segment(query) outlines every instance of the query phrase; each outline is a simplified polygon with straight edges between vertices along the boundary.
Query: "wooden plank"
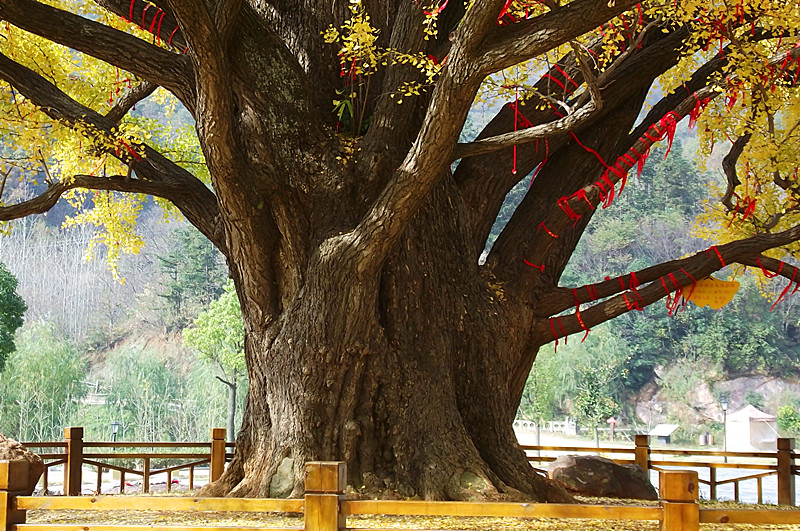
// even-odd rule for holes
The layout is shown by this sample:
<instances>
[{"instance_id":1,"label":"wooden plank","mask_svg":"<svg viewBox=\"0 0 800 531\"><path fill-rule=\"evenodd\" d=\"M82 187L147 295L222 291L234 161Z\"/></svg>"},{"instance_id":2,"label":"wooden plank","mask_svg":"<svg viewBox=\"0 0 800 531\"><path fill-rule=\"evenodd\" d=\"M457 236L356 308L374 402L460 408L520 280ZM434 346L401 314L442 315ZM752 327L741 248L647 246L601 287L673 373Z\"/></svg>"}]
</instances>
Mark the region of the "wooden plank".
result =
<instances>
[{"instance_id":1,"label":"wooden plank","mask_svg":"<svg viewBox=\"0 0 800 531\"><path fill-rule=\"evenodd\" d=\"M664 510L663 519L660 527L662 531L698 531L700 523L698 505L695 503L676 503L668 502L664 504Z\"/></svg>"},{"instance_id":2,"label":"wooden plank","mask_svg":"<svg viewBox=\"0 0 800 531\"><path fill-rule=\"evenodd\" d=\"M657 461L654 460L650 462L653 467L658 466L692 467L695 468L722 468L735 469L758 470L777 470L777 465L744 463L716 463L689 461L667 461L663 460Z\"/></svg>"},{"instance_id":3,"label":"wooden plank","mask_svg":"<svg viewBox=\"0 0 800 531\"><path fill-rule=\"evenodd\" d=\"M111 525L57 524L20 524L11 527L11 531L154 531L238 531L242 530L253 531L302 531L303 528L297 527L253 527L231 526L176 526L146 525L137 526L133 525Z\"/></svg>"},{"instance_id":4,"label":"wooden plank","mask_svg":"<svg viewBox=\"0 0 800 531\"><path fill-rule=\"evenodd\" d=\"M336 494L306 494L306 507L304 527L305 531L339 531L344 528L346 523L344 516L339 510L339 496Z\"/></svg>"},{"instance_id":5,"label":"wooden plank","mask_svg":"<svg viewBox=\"0 0 800 531\"><path fill-rule=\"evenodd\" d=\"M633 454L635 449L629 448L583 447L546 446L541 446L521 445L521 449L528 451L551 451L593 453L616 453Z\"/></svg>"},{"instance_id":6,"label":"wooden plank","mask_svg":"<svg viewBox=\"0 0 800 531\"><path fill-rule=\"evenodd\" d=\"M85 442L84 447L101 448L210 448L211 442Z\"/></svg>"},{"instance_id":7,"label":"wooden plank","mask_svg":"<svg viewBox=\"0 0 800 531\"><path fill-rule=\"evenodd\" d=\"M700 523L729 523L734 524L738 523L749 524L800 524L800 511L796 510L762 510L740 509L700 509Z\"/></svg>"},{"instance_id":8,"label":"wooden plank","mask_svg":"<svg viewBox=\"0 0 800 531\"><path fill-rule=\"evenodd\" d=\"M726 479L717 481L717 485L723 485L729 483L737 483L741 481L751 480L755 479L760 482L762 478L772 476L777 474L774 472L769 472L765 473Z\"/></svg>"},{"instance_id":9,"label":"wooden plank","mask_svg":"<svg viewBox=\"0 0 800 531\"><path fill-rule=\"evenodd\" d=\"M157 497L139 496L135 497L107 496L90 497L84 496L69 497L65 496L23 496L17 498L17 508L28 510L93 510L98 511L121 510L182 511L192 512L203 511L264 512L303 512L304 500L300 499L211 498Z\"/></svg>"},{"instance_id":10,"label":"wooden plank","mask_svg":"<svg viewBox=\"0 0 800 531\"><path fill-rule=\"evenodd\" d=\"M413 501L368 500L361 501L342 501L340 511L346 515L377 515L381 514L431 516L473 516L496 517L547 518L583 518L621 520L625 519L638 520L661 520L662 509L658 507L628 506L610 506L566 504L516 503L493 502L489 503Z\"/></svg>"},{"instance_id":11,"label":"wooden plank","mask_svg":"<svg viewBox=\"0 0 800 531\"><path fill-rule=\"evenodd\" d=\"M172 472L184 469L193 469L194 467L209 463L211 458L207 458L205 459L191 462L177 465L161 469L151 470L150 474L153 475L164 473Z\"/></svg>"},{"instance_id":12,"label":"wooden plank","mask_svg":"<svg viewBox=\"0 0 800 531\"><path fill-rule=\"evenodd\" d=\"M29 472L29 465L27 461L21 460L0 460L0 490L12 492L19 491L24 491L27 487Z\"/></svg>"},{"instance_id":13,"label":"wooden plank","mask_svg":"<svg viewBox=\"0 0 800 531\"><path fill-rule=\"evenodd\" d=\"M143 459L147 458L156 459L197 459L208 458L210 454L196 453L83 453L84 458L90 459Z\"/></svg>"},{"instance_id":14,"label":"wooden plank","mask_svg":"<svg viewBox=\"0 0 800 531\"><path fill-rule=\"evenodd\" d=\"M724 456L731 457L736 457L761 458L773 460L777 458L777 452L732 452L705 450L689 450L667 449L650 449L651 454L668 455L699 456L716 456L720 457Z\"/></svg>"}]
</instances>

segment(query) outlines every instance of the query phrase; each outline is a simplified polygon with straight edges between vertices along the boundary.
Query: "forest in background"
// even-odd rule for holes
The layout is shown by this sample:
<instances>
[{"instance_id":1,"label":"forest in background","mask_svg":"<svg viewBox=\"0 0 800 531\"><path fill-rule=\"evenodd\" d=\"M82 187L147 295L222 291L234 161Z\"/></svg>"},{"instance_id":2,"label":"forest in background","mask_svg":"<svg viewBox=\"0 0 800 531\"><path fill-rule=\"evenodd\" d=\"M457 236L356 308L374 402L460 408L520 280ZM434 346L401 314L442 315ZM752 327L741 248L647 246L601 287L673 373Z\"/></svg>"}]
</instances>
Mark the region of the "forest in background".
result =
<instances>
[{"instance_id":1,"label":"forest in background","mask_svg":"<svg viewBox=\"0 0 800 531\"><path fill-rule=\"evenodd\" d=\"M193 228L181 221L164 222L157 209L144 209L140 228L148 243L140 254L123 256L119 265L120 279L114 280L101 253L88 261L85 256L93 232L87 227L67 230L59 227L64 215L55 214L17 221L10 235L0 238L0 259L19 280L19 292L28 305L25 324L16 335L16 352L11 354L0 377L0 432L21 440L59 440L65 426L84 425L87 439L110 440L111 422L120 422L119 439L146 441L207 440L210 427L225 427L229 389L219 380L226 377L218 362L181 342L182 331L223 294L228 274L220 254ZM241 413L247 380L239 379L237 409Z\"/></svg>"},{"instance_id":2,"label":"forest in background","mask_svg":"<svg viewBox=\"0 0 800 531\"><path fill-rule=\"evenodd\" d=\"M181 333L223 293L227 275L221 255L193 228L181 220L165 218L159 209L146 204L137 229L147 243L139 254L121 256L118 280L112 277L100 247L92 261L85 256L94 233L92 227L62 228L69 206L63 204L46 215L18 220L11 234L0 239L0 259L19 280L19 291L28 305L26 324L17 335L17 350L0 376L0 432L25 440L60 439L64 425L85 425L88 439L109 439L111 421L121 422L121 440L205 440L210 427L225 426L228 395L220 363L182 345ZM755 277L728 269L719 278L735 275L743 285L732 303L719 311L690 305L670 316L662 303L595 327L582 342L579 335L557 346L543 346L526 386L519 416L533 420L576 416L584 425L601 424L614 414L626 425L636 424L634 402L644 386L655 382L669 400L681 402L700 380L710 385L743 375L769 375L792 379L800 375L800 312L794 297L769 310L782 284L757 282ZM721 176L700 173L692 161L692 139L684 130L665 159L662 151L653 153L640 177L631 176L623 194L607 209L594 213L598 217L581 240L564 276L565 285L582 285L691 253L707 246L709 242L686 235L709 198L708 184ZM781 396L781 426L789 433L800 432L800 396ZM530 185L527 178L510 192L486 246L490 246ZM697 431L718 431L719 423L709 422L677 433L687 441ZM236 381L238 410L242 408L246 378ZM763 408L766 398L753 393L748 401ZM30 193L21 187L15 194Z\"/></svg>"}]
</instances>

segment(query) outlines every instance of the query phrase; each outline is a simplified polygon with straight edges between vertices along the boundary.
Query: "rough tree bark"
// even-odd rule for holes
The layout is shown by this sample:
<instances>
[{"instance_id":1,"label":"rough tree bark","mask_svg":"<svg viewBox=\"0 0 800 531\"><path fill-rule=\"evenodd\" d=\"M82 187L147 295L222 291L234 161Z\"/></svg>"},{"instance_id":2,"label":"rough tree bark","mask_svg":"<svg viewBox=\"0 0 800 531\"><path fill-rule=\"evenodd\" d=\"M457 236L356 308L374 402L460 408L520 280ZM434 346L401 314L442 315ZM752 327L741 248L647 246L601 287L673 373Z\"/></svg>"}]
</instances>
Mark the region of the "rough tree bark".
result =
<instances>
[{"instance_id":1,"label":"rough tree bark","mask_svg":"<svg viewBox=\"0 0 800 531\"><path fill-rule=\"evenodd\" d=\"M549 318L575 305L572 291L558 286L558 279L593 211L585 203L598 204L597 180L606 168L560 126L517 141L517 175L511 172L511 141L478 148L452 172L459 133L481 82L487 75L547 51L589 31L636 4L630 0L577 0L534 19L507 26L496 24L505 0L477 1L467 13L462 2L448 2L439 39L424 40L422 7L405 0L364 0L383 45L448 57L431 93L398 105L388 96L410 72L403 65L389 65L373 79L376 96L366 103L372 122L353 153L337 133L329 105L341 83L336 49L322 42L319 32L346 19L346 3L334 1L155 0L149 15L142 0L98 0L106 9L136 21L160 15L170 29L179 23L173 52L32 0L2 0L0 16L13 25L114 64L173 92L197 119L197 133L212 175L213 191L145 145L133 146L148 155L139 159L117 152L131 167L134 176L82 177L56 183L40 198L0 208L0 220L48 210L66 189L77 187L152 194L170 199L225 254L243 309L250 386L235 458L221 479L204 490L208 495L301 495L303 463L309 460L346 460L353 485L386 494L430 499L517 498L558 501L571 499L563 490L532 472L511 428L524 383L540 346L628 311L616 278L595 287L606 300L562 318L557 331ZM686 29L658 30L643 36L639 51L620 55L614 72L600 77L568 56L561 64L576 83L588 82L596 91L585 117L569 126L605 160L613 161L642 140L631 132L652 81L676 63ZM51 116L74 125L90 123L98 135L111 135L122 110L103 116L78 104L36 72L0 55L0 76ZM483 267L477 260L507 190L545 159L546 164ZM681 270L700 277L722 267L712 254L703 254L639 272L641 303L649 304L665 296L658 276ZM798 239L796 230L719 247L727 262L753 260L761 251ZM482 139L514 131L514 110L507 104L481 135ZM574 224L556 203L584 187L588 198L569 202L582 217ZM558 121L551 111L526 111L535 125ZM670 111L688 114L684 97L666 96ZM700 91L719 64L692 80ZM661 115L648 117L644 125L658 132ZM538 90L561 97L545 80ZM543 223L560 238L537 229ZM292 491L278 488L288 477ZM578 303L594 302L580 293ZM560 70L549 74L566 82Z\"/></svg>"}]
</instances>

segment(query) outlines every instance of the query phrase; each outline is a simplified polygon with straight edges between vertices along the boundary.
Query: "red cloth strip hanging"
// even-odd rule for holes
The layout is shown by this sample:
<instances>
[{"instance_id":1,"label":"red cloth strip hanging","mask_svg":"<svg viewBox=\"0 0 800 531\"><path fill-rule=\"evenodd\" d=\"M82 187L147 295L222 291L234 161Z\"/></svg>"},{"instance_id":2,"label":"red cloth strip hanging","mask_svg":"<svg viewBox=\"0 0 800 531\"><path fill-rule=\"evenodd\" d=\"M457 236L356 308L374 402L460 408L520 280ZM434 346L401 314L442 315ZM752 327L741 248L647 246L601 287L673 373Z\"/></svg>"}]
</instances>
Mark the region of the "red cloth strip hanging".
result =
<instances>
[{"instance_id":1,"label":"red cloth strip hanging","mask_svg":"<svg viewBox=\"0 0 800 531\"><path fill-rule=\"evenodd\" d=\"M130 10L129 17L128 21L132 23L133 21L133 17L134 7L136 0L131 0L130 5Z\"/></svg>"},{"instance_id":2,"label":"red cloth strip hanging","mask_svg":"<svg viewBox=\"0 0 800 531\"><path fill-rule=\"evenodd\" d=\"M591 301L595 301L599 299L599 294L596 288L593 284L590 284L586 286L586 287L588 294L589 297Z\"/></svg>"},{"instance_id":3,"label":"red cloth strip hanging","mask_svg":"<svg viewBox=\"0 0 800 531\"><path fill-rule=\"evenodd\" d=\"M713 251L716 255L720 262L722 267L726 267L726 264L720 252L717 247L718 246L711 246L710 248L706 250L707 254Z\"/></svg>"},{"instance_id":4,"label":"red cloth strip hanging","mask_svg":"<svg viewBox=\"0 0 800 531\"><path fill-rule=\"evenodd\" d=\"M561 320L561 316L556 319L564 339L565 346L567 343L567 334L564 328L563 324Z\"/></svg>"},{"instance_id":5,"label":"red cloth strip hanging","mask_svg":"<svg viewBox=\"0 0 800 531\"><path fill-rule=\"evenodd\" d=\"M172 32L171 33L168 40L168 45L171 45L174 37L177 32L179 29L179 25L176 25L176 26Z\"/></svg>"},{"instance_id":6,"label":"red cloth strip hanging","mask_svg":"<svg viewBox=\"0 0 800 531\"><path fill-rule=\"evenodd\" d=\"M762 272L766 278L774 278L780 275L784 265L784 261L780 261L780 265L777 273L772 272L765 269L763 265L761 264L760 257L756 257L756 262L761 269Z\"/></svg>"},{"instance_id":7,"label":"red cloth strip hanging","mask_svg":"<svg viewBox=\"0 0 800 531\"><path fill-rule=\"evenodd\" d=\"M502 17L506 15L511 4L512 4L513 0L506 0L506 1L497 18L497 22L500 23Z\"/></svg>"},{"instance_id":8,"label":"red cloth strip hanging","mask_svg":"<svg viewBox=\"0 0 800 531\"><path fill-rule=\"evenodd\" d=\"M450 0L444 0L444 2L440 5L432 12L423 11L425 15L430 16L435 16L441 13L441 12L447 5L449 1Z\"/></svg>"},{"instance_id":9,"label":"red cloth strip hanging","mask_svg":"<svg viewBox=\"0 0 800 531\"><path fill-rule=\"evenodd\" d=\"M127 150L132 156L136 161L140 161L141 157L136 153L126 141L122 139L118 139L118 144L120 144L126 148ZM116 149L116 154L119 156L120 153L119 146Z\"/></svg>"},{"instance_id":10,"label":"red cloth strip hanging","mask_svg":"<svg viewBox=\"0 0 800 531\"><path fill-rule=\"evenodd\" d=\"M680 271L686 275L686 276L692 280L692 283L691 288L688 295L683 298L687 300L691 297L691 296L697 284L697 282L694 277L687 272L686 273L685 269L681 268Z\"/></svg>"},{"instance_id":11,"label":"red cloth strip hanging","mask_svg":"<svg viewBox=\"0 0 800 531\"><path fill-rule=\"evenodd\" d=\"M786 295L791 287L795 284L795 280L798 270L795 266L793 275L790 281L770 308L771 312L777 304L782 300L783 300ZM797 288L794 289L797 291Z\"/></svg>"},{"instance_id":12,"label":"red cloth strip hanging","mask_svg":"<svg viewBox=\"0 0 800 531\"><path fill-rule=\"evenodd\" d=\"M697 98L696 93L692 93L696 100L696 103L694 107L690 112L689 118L689 122L688 126L690 130L694 128L699 117L702 112L710 101L710 97L703 98L702 100Z\"/></svg>"},{"instance_id":13,"label":"red cloth strip hanging","mask_svg":"<svg viewBox=\"0 0 800 531\"><path fill-rule=\"evenodd\" d=\"M163 11L159 8L154 15L149 28L148 31L152 34L154 34L156 22L158 18L159 14L163 13Z\"/></svg>"},{"instance_id":14,"label":"red cloth strip hanging","mask_svg":"<svg viewBox=\"0 0 800 531\"><path fill-rule=\"evenodd\" d=\"M672 293L669 289L663 276L662 275L659 279L665 291L666 295L666 303L667 309L669 309L671 305L672 299Z\"/></svg>"},{"instance_id":15,"label":"red cloth strip hanging","mask_svg":"<svg viewBox=\"0 0 800 531\"><path fill-rule=\"evenodd\" d=\"M147 11L151 5L152 4L146 3L142 13L142 21L141 26L142 28L146 28L146 15Z\"/></svg>"},{"instance_id":16,"label":"red cloth strip hanging","mask_svg":"<svg viewBox=\"0 0 800 531\"><path fill-rule=\"evenodd\" d=\"M580 85L570 76L556 63L553 66L560 74L564 76L564 78L572 84L575 88L579 88Z\"/></svg>"},{"instance_id":17,"label":"red cloth strip hanging","mask_svg":"<svg viewBox=\"0 0 800 531\"><path fill-rule=\"evenodd\" d=\"M547 234L553 238L558 238L559 236L551 231L547 228L544 221L542 221L539 225L537 229L537 232L541 231L539 230L544 230Z\"/></svg>"},{"instance_id":18,"label":"red cloth strip hanging","mask_svg":"<svg viewBox=\"0 0 800 531\"><path fill-rule=\"evenodd\" d=\"M559 86L562 90L571 94L573 92L567 88L561 81L547 73L542 76L542 80L546 78L551 80Z\"/></svg>"},{"instance_id":19,"label":"red cloth strip hanging","mask_svg":"<svg viewBox=\"0 0 800 531\"><path fill-rule=\"evenodd\" d=\"M546 267L542 264L543 265L537 265L530 262L526 259L523 259L524 263L529 266L530 266L539 270L543 273L545 268Z\"/></svg>"},{"instance_id":20,"label":"red cloth strip hanging","mask_svg":"<svg viewBox=\"0 0 800 531\"><path fill-rule=\"evenodd\" d=\"M161 29L162 23L166 13L162 10L159 20L157 28L155 35L157 42L161 42L160 33L161 35Z\"/></svg>"},{"instance_id":21,"label":"red cloth strip hanging","mask_svg":"<svg viewBox=\"0 0 800 531\"><path fill-rule=\"evenodd\" d=\"M552 336L555 342L555 350L557 353L557 349L559 337L556 332L554 325L554 318L550 318L549 320L551 331Z\"/></svg>"},{"instance_id":22,"label":"red cloth strip hanging","mask_svg":"<svg viewBox=\"0 0 800 531\"><path fill-rule=\"evenodd\" d=\"M580 311L576 311L576 316L579 323L581 327L585 332L585 333L581 341L581 343L585 342L585 341L588 336L588 334L591 330L591 329L587 327L583 321L581 316Z\"/></svg>"},{"instance_id":23,"label":"red cloth strip hanging","mask_svg":"<svg viewBox=\"0 0 800 531\"><path fill-rule=\"evenodd\" d=\"M557 204L564 212L575 224L578 220L582 217L574 211L569 204L569 197L564 196L558 200Z\"/></svg>"}]
</instances>

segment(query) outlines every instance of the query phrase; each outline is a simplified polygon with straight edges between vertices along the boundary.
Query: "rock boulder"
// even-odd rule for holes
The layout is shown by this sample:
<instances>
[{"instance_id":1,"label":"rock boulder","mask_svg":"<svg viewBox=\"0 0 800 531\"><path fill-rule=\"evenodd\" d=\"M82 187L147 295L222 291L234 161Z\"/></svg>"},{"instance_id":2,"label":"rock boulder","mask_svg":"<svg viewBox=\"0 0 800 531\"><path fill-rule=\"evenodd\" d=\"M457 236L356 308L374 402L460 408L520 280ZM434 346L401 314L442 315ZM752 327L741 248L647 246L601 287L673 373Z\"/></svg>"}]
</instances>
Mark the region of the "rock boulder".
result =
<instances>
[{"instance_id":1,"label":"rock boulder","mask_svg":"<svg viewBox=\"0 0 800 531\"><path fill-rule=\"evenodd\" d=\"M609 497L654 500L658 499L658 495L645 472L636 464L622 465L616 463L609 459L598 456L588 455L568 455L559 457L548 467L548 476L562 485L569 491L581 495L597 497Z\"/></svg>"},{"instance_id":2,"label":"rock boulder","mask_svg":"<svg viewBox=\"0 0 800 531\"><path fill-rule=\"evenodd\" d=\"M0 460L23 460L29 462L29 469L28 482L26 494L31 495L41 475L44 471L45 465L41 457L24 447L18 442L12 439L6 437L0 433Z\"/></svg>"}]
</instances>

